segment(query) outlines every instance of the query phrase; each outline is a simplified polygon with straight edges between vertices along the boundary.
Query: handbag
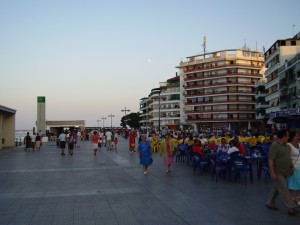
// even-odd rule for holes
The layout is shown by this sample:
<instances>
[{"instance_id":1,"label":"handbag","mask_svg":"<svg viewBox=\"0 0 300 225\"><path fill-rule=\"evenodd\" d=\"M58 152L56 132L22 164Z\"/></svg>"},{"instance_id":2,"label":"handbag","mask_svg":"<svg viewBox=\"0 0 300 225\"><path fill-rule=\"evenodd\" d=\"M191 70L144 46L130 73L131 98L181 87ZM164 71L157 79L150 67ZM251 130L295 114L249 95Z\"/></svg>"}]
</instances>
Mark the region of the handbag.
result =
<instances>
[{"instance_id":1,"label":"handbag","mask_svg":"<svg viewBox=\"0 0 300 225\"><path fill-rule=\"evenodd\" d=\"M300 151L299 149L299 153L297 158L294 163L292 162L289 169L290 175L291 177L293 175L295 170L295 166L294 166L298 160L300 155Z\"/></svg>"},{"instance_id":2,"label":"handbag","mask_svg":"<svg viewBox=\"0 0 300 225\"><path fill-rule=\"evenodd\" d=\"M289 174L290 176L294 175L294 171L295 169L294 164L291 164L289 170Z\"/></svg>"}]
</instances>

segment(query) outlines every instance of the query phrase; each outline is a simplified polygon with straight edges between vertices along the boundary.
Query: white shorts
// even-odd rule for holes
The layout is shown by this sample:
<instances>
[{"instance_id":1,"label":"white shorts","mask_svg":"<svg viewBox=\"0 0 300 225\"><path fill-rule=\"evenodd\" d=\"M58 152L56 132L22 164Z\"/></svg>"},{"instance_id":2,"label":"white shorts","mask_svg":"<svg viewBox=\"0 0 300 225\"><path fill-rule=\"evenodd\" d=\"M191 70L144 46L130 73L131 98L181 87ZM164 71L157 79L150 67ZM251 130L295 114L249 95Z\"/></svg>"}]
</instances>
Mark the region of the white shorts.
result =
<instances>
[{"instance_id":1,"label":"white shorts","mask_svg":"<svg viewBox=\"0 0 300 225\"><path fill-rule=\"evenodd\" d=\"M98 149L98 144L94 143L93 144L93 149Z\"/></svg>"}]
</instances>

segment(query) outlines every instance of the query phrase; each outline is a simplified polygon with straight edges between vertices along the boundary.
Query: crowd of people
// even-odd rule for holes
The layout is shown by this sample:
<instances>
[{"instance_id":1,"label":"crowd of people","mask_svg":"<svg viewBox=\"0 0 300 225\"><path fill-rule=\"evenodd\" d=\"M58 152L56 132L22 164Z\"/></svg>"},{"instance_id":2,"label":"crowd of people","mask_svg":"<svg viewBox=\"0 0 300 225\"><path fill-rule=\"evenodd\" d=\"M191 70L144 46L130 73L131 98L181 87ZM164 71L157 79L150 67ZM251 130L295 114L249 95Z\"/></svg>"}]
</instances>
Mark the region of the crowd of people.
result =
<instances>
[{"instance_id":1,"label":"crowd of people","mask_svg":"<svg viewBox=\"0 0 300 225\"><path fill-rule=\"evenodd\" d=\"M75 131L62 131L59 136L57 144L61 151L63 157L67 146L69 155L73 155L75 146L80 147L81 140L90 140L92 143L92 152L95 157L99 148L105 147L107 151L118 150L118 139L121 134L126 140L128 137L128 145L129 153L131 154L137 151L144 174L148 174L149 167L153 162L153 153L157 151L163 159L166 173L170 173L175 152L179 144L190 146L193 154L198 154L203 157L209 152L212 153L225 152L229 155L236 155L245 156L251 154L249 151L249 143L241 142L242 138L261 135L256 132L255 134L245 130L240 132L225 131L221 130L206 132L202 130L197 132L185 131L175 131L164 129L161 132L148 130L145 133L138 130L132 130L123 133L115 130L105 130L85 132ZM266 203L266 207L272 210L278 210L276 203L277 196L280 196L283 202L288 209L288 215L294 215L299 212L295 208L300 206L300 160L299 135L298 131L276 130L276 133L271 133L267 139L266 135L264 140L268 140L268 164L271 178L273 179L274 185L269 195ZM41 136L39 133L31 135L28 132L24 140L26 152L31 150L40 150L41 142Z\"/></svg>"},{"instance_id":2,"label":"crowd of people","mask_svg":"<svg viewBox=\"0 0 300 225\"><path fill-rule=\"evenodd\" d=\"M272 136L268 138L268 146L267 156L270 175L274 183L274 185L267 199L266 207L272 210L278 210L276 203L277 198L279 195L283 202L288 209L288 215L294 215L299 212L295 209L300 206L300 158L299 135L298 131L276 130L276 133L271 133ZM191 147L193 153L205 157L205 153L209 152L211 153L226 152L229 156L234 155L245 156L252 153L247 152L245 144L247 144L240 141L241 136L229 136L229 142L227 142L225 135L221 138L221 143L215 143L216 138L213 132L208 135L201 133L196 135L193 133L189 133L185 135L181 135L181 132L170 131L165 132L154 132L149 135L148 133L142 136L142 141L138 148L140 158L140 162L143 166L144 174L147 174L149 165L151 165L151 157L152 151L150 143L146 145L147 137L149 142L154 140L159 142L158 152L164 157L164 162L167 174L171 171L170 167L173 161L173 156L177 146L180 143ZM231 132L226 132L226 136L232 134ZM245 132L241 134L245 136Z\"/></svg>"}]
</instances>

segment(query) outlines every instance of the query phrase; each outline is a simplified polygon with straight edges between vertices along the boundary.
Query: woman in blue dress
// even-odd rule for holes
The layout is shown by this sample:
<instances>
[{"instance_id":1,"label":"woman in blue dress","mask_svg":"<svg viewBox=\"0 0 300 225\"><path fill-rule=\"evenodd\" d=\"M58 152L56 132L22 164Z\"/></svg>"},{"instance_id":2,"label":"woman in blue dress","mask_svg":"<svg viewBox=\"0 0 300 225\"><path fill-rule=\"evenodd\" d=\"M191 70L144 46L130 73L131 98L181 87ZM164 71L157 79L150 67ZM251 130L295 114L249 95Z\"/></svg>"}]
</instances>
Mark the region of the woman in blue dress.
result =
<instances>
[{"instance_id":1,"label":"woman in blue dress","mask_svg":"<svg viewBox=\"0 0 300 225\"><path fill-rule=\"evenodd\" d=\"M287 177L287 183L288 189L289 189L292 196L293 200L296 205L300 206L300 158L299 160L300 154L300 147L298 142L299 136L298 131L292 131L289 133L289 137L288 144L290 148L290 152L293 165L294 172L291 176Z\"/></svg>"},{"instance_id":2,"label":"woman in blue dress","mask_svg":"<svg viewBox=\"0 0 300 225\"><path fill-rule=\"evenodd\" d=\"M146 140L146 135L143 134L141 138L141 140L138 145L138 153L140 160L140 164L143 165L143 169L145 176L148 172L148 166L152 164L152 160L151 155L152 157L152 152L150 147L150 143Z\"/></svg>"}]
</instances>

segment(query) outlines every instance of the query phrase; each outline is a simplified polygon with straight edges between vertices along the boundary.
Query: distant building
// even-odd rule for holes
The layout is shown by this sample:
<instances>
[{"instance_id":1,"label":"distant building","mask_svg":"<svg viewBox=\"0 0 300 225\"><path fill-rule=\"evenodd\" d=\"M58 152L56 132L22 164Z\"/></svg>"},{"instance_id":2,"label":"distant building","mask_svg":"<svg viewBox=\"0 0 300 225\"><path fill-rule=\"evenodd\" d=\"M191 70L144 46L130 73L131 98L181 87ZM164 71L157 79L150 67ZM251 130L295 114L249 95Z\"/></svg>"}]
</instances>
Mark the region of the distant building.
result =
<instances>
[{"instance_id":1,"label":"distant building","mask_svg":"<svg viewBox=\"0 0 300 225\"><path fill-rule=\"evenodd\" d=\"M184 77L184 94L186 122L193 124L195 128L206 127L213 129L230 126L232 130L256 126L255 109L255 85L263 76L264 58L260 52L241 49L232 49L219 51L188 57L186 61L182 61L178 67L180 70L180 75Z\"/></svg>"},{"instance_id":2,"label":"distant building","mask_svg":"<svg viewBox=\"0 0 300 225\"><path fill-rule=\"evenodd\" d=\"M265 99L268 94L267 90L265 90L266 79L264 78L263 78L256 84L255 88L255 92L256 106L255 105L256 111L256 116L257 124L259 124L259 127L262 128L266 128L266 125L269 121L269 123L273 124L273 122L268 120L266 116L266 108L268 107L268 103Z\"/></svg>"},{"instance_id":3,"label":"distant building","mask_svg":"<svg viewBox=\"0 0 300 225\"><path fill-rule=\"evenodd\" d=\"M148 118L147 114L148 112L147 108L148 106L147 101L148 103L148 97L145 97L140 99L140 105L139 109L140 111L139 110L140 121L141 129L143 129L143 130L148 128Z\"/></svg>"},{"instance_id":4,"label":"distant building","mask_svg":"<svg viewBox=\"0 0 300 225\"><path fill-rule=\"evenodd\" d=\"M0 149L7 147L14 147L15 145L15 118L16 110L9 108L5 106L0 105Z\"/></svg>"},{"instance_id":5,"label":"distant building","mask_svg":"<svg viewBox=\"0 0 300 225\"><path fill-rule=\"evenodd\" d=\"M180 79L179 75L169 79L165 82L160 82L159 88L153 88L149 96L144 98L140 99L140 118L141 128L144 129L149 128L153 129L160 130L164 128L171 129L179 129L182 122L181 119L182 92L180 89Z\"/></svg>"}]
</instances>

